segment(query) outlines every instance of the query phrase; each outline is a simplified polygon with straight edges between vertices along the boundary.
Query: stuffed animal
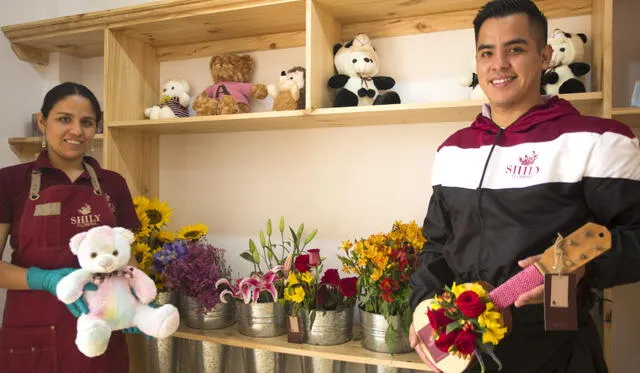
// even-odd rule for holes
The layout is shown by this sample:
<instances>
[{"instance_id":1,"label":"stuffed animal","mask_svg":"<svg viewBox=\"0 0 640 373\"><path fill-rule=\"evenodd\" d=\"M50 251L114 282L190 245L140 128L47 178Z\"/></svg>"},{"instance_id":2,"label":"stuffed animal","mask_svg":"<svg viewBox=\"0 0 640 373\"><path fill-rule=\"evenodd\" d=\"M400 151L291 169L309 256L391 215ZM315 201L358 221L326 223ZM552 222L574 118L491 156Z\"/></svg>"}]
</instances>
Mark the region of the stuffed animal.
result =
<instances>
[{"instance_id":1,"label":"stuffed animal","mask_svg":"<svg viewBox=\"0 0 640 373\"><path fill-rule=\"evenodd\" d=\"M188 110L190 99L189 93L190 89L189 83L185 80L180 80L172 79L165 82L162 88L162 92L161 96L160 105L155 106L145 109L144 115L151 119L186 117L190 116Z\"/></svg>"},{"instance_id":2,"label":"stuffed animal","mask_svg":"<svg viewBox=\"0 0 640 373\"><path fill-rule=\"evenodd\" d=\"M378 61L378 55L367 35L359 34L351 41L343 45L338 43L334 47L334 63L337 73L329 79L328 84L330 88L338 89L333 105L335 107L388 104L396 104L401 102L398 94L392 91L380 94L378 90L388 90L394 87L395 83L393 78L385 76L376 76L379 70Z\"/></svg>"},{"instance_id":3,"label":"stuffed animal","mask_svg":"<svg viewBox=\"0 0 640 373\"><path fill-rule=\"evenodd\" d=\"M134 267L128 265L131 253L130 246L134 239L133 232L120 227L99 226L73 236L70 241L70 249L78 258L81 268L69 274L60 281L56 289L58 298L68 305L83 295L90 313L81 315L77 322L76 344L80 352L89 357L93 357L103 354L107 347L112 331L137 326L144 334L158 338L166 338L175 332L179 325L179 312L173 305L165 305L155 308L148 305L157 295L155 284L145 273ZM96 291L82 291L89 282L98 286Z\"/></svg>"},{"instance_id":4,"label":"stuffed animal","mask_svg":"<svg viewBox=\"0 0 640 373\"><path fill-rule=\"evenodd\" d=\"M553 50L550 67L543 75L542 79L542 83L544 90L547 95L552 95L570 93L586 92L585 85L577 78L586 74L590 71L590 65L581 61L584 59L584 47L587 41L586 35L582 33L572 34L563 32L563 31L555 28L548 42Z\"/></svg>"},{"instance_id":5,"label":"stuffed animal","mask_svg":"<svg viewBox=\"0 0 640 373\"><path fill-rule=\"evenodd\" d=\"M249 104L249 98L254 97L258 99L264 99L267 95L267 90L265 84L255 84L249 83L252 78L254 62L250 55L237 55L231 54L225 55L213 56L210 61L210 68L211 74L214 84L205 89L200 95L196 97L192 106L198 116L207 115L219 115L241 113L247 113L250 111Z\"/></svg>"},{"instance_id":6,"label":"stuffed animal","mask_svg":"<svg viewBox=\"0 0 640 373\"><path fill-rule=\"evenodd\" d=\"M306 75L305 70L303 67L296 66L286 71L281 71L278 88L273 84L268 85L267 89L269 93L273 98L273 111L279 111L304 109L305 105L305 92L304 88Z\"/></svg>"},{"instance_id":7,"label":"stuffed animal","mask_svg":"<svg viewBox=\"0 0 640 373\"><path fill-rule=\"evenodd\" d=\"M472 88L469 98L473 100L486 100L488 99L486 95L482 89L479 83L478 76L476 70L476 62L475 57L473 57L471 63L473 70L472 74L467 74L460 79L460 84L465 87L469 87Z\"/></svg>"}]
</instances>

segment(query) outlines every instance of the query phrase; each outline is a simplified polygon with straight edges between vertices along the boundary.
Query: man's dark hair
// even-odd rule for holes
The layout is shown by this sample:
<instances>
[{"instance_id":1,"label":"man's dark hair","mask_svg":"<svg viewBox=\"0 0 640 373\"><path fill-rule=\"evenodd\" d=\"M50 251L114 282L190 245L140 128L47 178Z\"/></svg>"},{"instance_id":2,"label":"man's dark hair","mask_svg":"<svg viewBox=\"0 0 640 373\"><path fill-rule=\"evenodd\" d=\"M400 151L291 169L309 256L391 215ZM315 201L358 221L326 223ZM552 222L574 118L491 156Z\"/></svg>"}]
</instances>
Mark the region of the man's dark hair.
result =
<instances>
[{"instance_id":1,"label":"man's dark hair","mask_svg":"<svg viewBox=\"0 0 640 373\"><path fill-rule=\"evenodd\" d=\"M473 21L476 41L477 42L481 26L488 18L500 18L509 16L515 14L522 13L528 15L530 31L540 51L547 43L548 23L546 17L532 1L528 0L492 0L483 6L478 13Z\"/></svg>"}]
</instances>

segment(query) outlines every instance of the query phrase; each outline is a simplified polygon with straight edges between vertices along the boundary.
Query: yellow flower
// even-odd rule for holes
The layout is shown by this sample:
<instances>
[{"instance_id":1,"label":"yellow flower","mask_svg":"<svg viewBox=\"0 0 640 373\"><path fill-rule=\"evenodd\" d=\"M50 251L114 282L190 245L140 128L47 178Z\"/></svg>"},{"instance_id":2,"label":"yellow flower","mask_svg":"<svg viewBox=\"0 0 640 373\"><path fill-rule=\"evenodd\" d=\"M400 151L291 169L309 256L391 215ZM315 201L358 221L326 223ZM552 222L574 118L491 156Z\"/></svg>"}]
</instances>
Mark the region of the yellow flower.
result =
<instances>
[{"instance_id":1,"label":"yellow flower","mask_svg":"<svg viewBox=\"0 0 640 373\"><path fill-rule=\"evenodd\" d=\"M343 241L341 244L341 248L346 252L353 247L353 242L352 244L350 240L346 240L348 241Z\"/></svg>"},{"instance_id":2,"label":"yellow flower","mask_svg":"<svg viewBox=\"0 0 640 373\"><path fill-rule=\"evenodd\" d=\"M485 311L478 318L478 322L480 326L488 330L482 334L482 343L490 343L497 345L500 340L504 338L505 334L507 333L507 329L504 325L501 313L494 310L494 306L493 303L489 302Z\"/></svg>"},{"instance_id":3,"label":"yellow flower","mask_svg":"<svg viewBox=\"0 0 640 373\"><path fill-rule=\"evenodd\" d=\"M143 196L138 196L133 199L134 208L138 211L145 211L148 206L150 202L150 201L147 197Z\"/></svg>"},{"instance_id":4,"label":"yellow flower","mask_svg":"<svg viewBox=\"0 0 640 373\"><path fill-rule=\"evenodd\" d=\"M189 240L191 241L195 241L201 238L206 235L208 231L208 227L203 224L197 224L193 225L186 226L181 228L177 235L179 239Z\"/></svg>"},{"instance_id":5,"label":"yellow flower","mask_svg":"<svg viewBox=\"0 0 640 373\"><path fill-rule=\"evenodd\" d=\"M287 279L286 282L287 285L294 285L299 284L299 281L297 277L293 271L290 271Z\"/></svg>"},{"instance_id":6,"label":"yellow flower","mask_svg":"<svg viewBox=\"0 0 640 373\"><path fill-rule=\"evenodd\" d=\"M308 272L303 273L301 278L303 282L307 282L305 283L310 284L314 281L313 275L309 272L311 271L306 271Z\"/></svg>"},{"instance_id":7,"label":"yellow flower","mask_svg":"<svg viewBox=\"0 0 640 373\"><path fill-rule=\"evenodd\" d=\"M132 249L135 255L143 255L146 253L151 251L151 249L146 243L136 242L132 245Z\"/></svg>"},{"instance_id":8,"label":"yellow flower","mask_svg":"<svg viewBox=\"0 0 640 373\"><path fill-rule=\"evenodd\" d=\"M297 286L293 287L288 287L286 288L284 297L285 301L291 301L295 303L300 303L303 301L305 294L304 289L300 286Z\"/></svg>"},{"instance_id":9,"label":"yellow flower","mask_svg":"<svg viewBox=\"0 0 640 373\"><path fill-rule=\"evenodd\" d=\"M486 298L487 294L483 287L477 283L470 283L456 284L455 281L451 289L454 294L456 298L462 293L468 290L475 292L480 298Z\"/></svg>"},{"instance_id":10,"label":"yellow flower","mask_svg":"<svg viewBox=\"0 0 640 373\"><path fill-rule=\"evenodd\" d=\"M370 278L374 281L378 281L381 276L382 276L383 272L383 271L378 268L375 268L370 276Z\"/></svg>"},{"instance_id":11,"label":"yellow flower","mask_svg":"<svg viewBox=\"0 0 640 373\"><path fill-rule=\"evenodd\" d=\"M175 234L169 231L163 230L164 231L159 231L157 237L158 241L159 241L164 244L165 243L169 243L174 241L175 239Z\"/></svg>"},{"instance_id":12,"label":"yellow flower","mask_svg":"<svg viewBox=\"0 0 640 373\"><path fill-rule=\"evenodd\" d=\"M163 226L167 224L170 220L172 210L166 202L160 202L155 198L151 200L144 211L149 219L149 224L158 228Z\"/></svg>"},{"instance_id":13,"label":"yellow flower","mask_svg":"<svg viewBox=\"0 0 640 373\"><path fill-rule=\"evenodd\" d=\"M136 240L139 240L140 238L149 237L151 230L150 221L148 216L143 211L139 213L137 211L136 213L138 218L140 222L140 227L135 236Z\"/></svg>"}]
</instances>

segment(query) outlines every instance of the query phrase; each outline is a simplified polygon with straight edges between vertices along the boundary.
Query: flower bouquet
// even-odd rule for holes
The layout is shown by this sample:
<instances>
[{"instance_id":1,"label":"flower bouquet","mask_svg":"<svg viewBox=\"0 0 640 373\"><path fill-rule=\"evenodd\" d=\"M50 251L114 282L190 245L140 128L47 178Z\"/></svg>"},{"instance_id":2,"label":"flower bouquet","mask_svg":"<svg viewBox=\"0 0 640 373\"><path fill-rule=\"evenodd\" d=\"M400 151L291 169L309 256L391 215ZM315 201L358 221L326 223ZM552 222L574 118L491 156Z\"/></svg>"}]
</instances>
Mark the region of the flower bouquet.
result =
<instances>
[{"instance_id":1,"label":"flower bouquet","mask_svg":"<svg viewBox=\"0 0 640 373\"><path fill-rule=\"evenodd\" d=\"M344 272L360 275L357 282L358 293L361 297L361 310L367 313L384 316L389 325L386 331L385 340L388 349L380 351L395 351L400 338L405 341L403 351L408 344L408 332L412 319L412 313L409 301L411 290L409 282L418 262L418 257L426 240L422 234L420 227L413 221L405 224L400 221L395 221L391 232L371 235L366 239L361 239L353 243L345 240L342 244L342 249L346 252L346 256L339 256L342 263ZM379 350L368 342L367 336L363 335L363 345L367 348Z\"/></svg>"}]
</instances>

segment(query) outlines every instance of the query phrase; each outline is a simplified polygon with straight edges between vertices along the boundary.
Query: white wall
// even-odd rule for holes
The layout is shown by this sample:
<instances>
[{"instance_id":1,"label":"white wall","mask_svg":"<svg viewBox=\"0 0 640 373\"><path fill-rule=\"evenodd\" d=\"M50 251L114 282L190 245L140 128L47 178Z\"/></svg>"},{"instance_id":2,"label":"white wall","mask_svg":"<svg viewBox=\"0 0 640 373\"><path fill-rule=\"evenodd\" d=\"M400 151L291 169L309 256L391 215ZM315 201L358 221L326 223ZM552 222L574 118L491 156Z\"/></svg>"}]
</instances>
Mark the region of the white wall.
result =
<instances>
[{"instance_id":1,"label":"white wall","mask_svg":"<svg viewBox=\"0 0 640 373\"><path fill-rule=\"evenodd\" d=\"M160 197L175 209L172 227L199 222L209 225L212 239L217 246L226 248L235 273L245 275L250 267L236 255L245 249L249 238L255 238L269 216L275 221L283 214L288 224L304 223L307 228L320 230L314 243L328 259L328 265L337 265L336 252L340 241L388 230L394 219L416 220L421 224L425 214L430 191L431 166L436 149L445 137L467 123L427 124L193 135L161 136ZM473 51L473 31L467 29L439 33L380 39L374 41L381 58L381 73L390 75L397 79L397 90L405 103L462 99L469 91L457 85L460 76L470 72L470 62ZM0 144L5 144L8 137L25 135L30 114L37 111L45 91L62 80L76 79L89 86L102 102L102 58L76 60L67 56L53 55L50 67L41 68L16 60L5 37L0 35L0 77L14 89L0 91L0 104L5 120L0 123ZM5 5L0 20L2 25L148 2L141 0L25 0ZM256 61L255 82L276 83L280 70L296 65L304 65L304 51L301 47L289 49L251 53ZM189 79L194 96L211 83L207 58L161 63L161 80L178 77ZM559 26L568 31L590 33L590 17L583 16L551 21L551 27ZM0 145L0 167L18 162L7 146ZM270 101L253 102L253 111L269 110ZM447 60L438 55L446 51ZM629 361L630 355L617 357Z\"/></svg>"}]
</instances>

